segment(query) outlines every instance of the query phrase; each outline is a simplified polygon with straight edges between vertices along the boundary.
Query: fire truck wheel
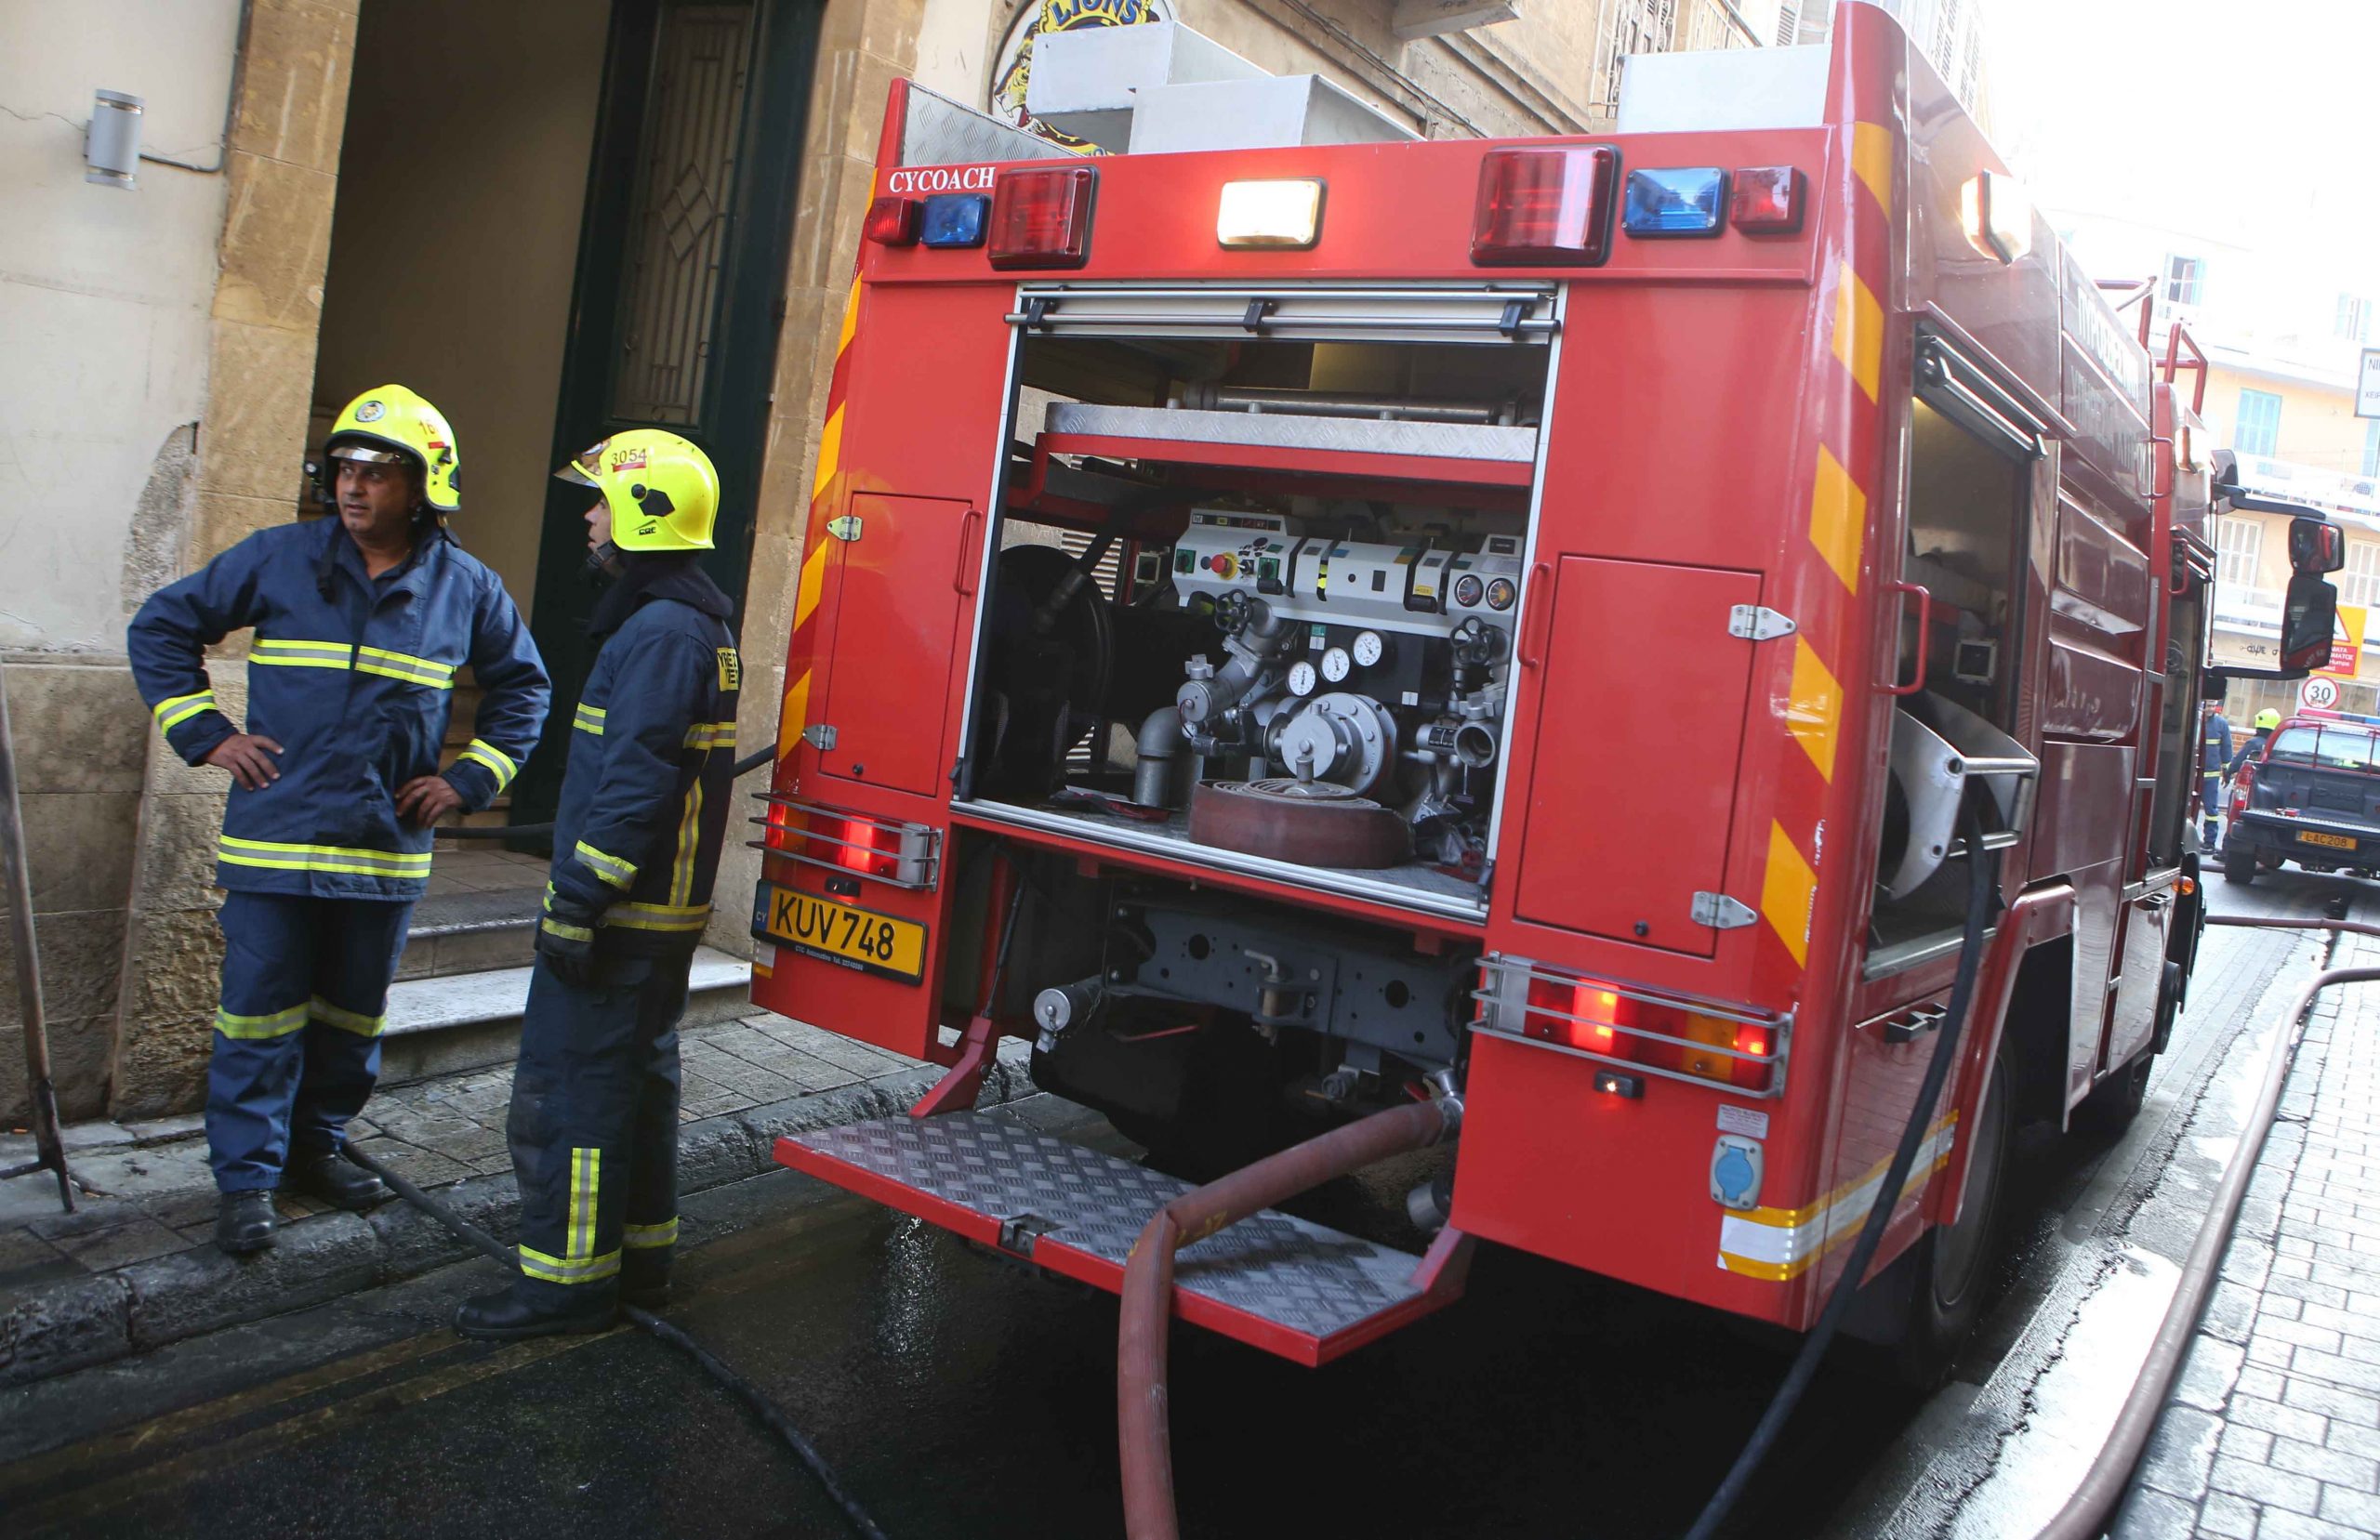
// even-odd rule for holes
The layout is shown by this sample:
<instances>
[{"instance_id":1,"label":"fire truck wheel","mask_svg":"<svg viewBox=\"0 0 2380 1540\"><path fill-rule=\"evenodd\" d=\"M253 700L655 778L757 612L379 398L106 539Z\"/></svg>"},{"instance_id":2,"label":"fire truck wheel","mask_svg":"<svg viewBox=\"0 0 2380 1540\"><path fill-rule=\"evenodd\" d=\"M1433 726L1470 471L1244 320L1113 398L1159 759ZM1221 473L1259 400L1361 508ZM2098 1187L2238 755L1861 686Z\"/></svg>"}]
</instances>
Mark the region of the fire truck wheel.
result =
<instances>
[{"instance_id":1,"label":"fire truck wheel","mask_svg":"<svg viewBox=\"0 0 2380 1540\"><path fill-rule=\"evenodd\" d=\"M2251 852L2226 852L2223 857L2222 869L2227 882L2246 886L2253 881L2256 869L2256 860Z\"/></svg>"},{"instance_id":2,"label":"fire truck wheel","mask_svg":"<svg viewBox=\"0 0 2380 1540\"><path fill-rule=\"evenodd\" d=\"M2069 1126L2089 1134L2112 1135L2121 1133L2133 1123L2143 1107L2154 1057L2153 1052L2142 1051L2135 1060L2102 1081L2072 1111Z\"/></svg>"},{"instance_id":3,"label":"fire truck wheel","mask_svg":"<svg viewBox=\"0 0 2380 1540\"><path fill-rule=\"evenodd\" d=\"M1947 1379L1989 1291L1999 1229L1999 1212L2012 1120L2005 1051L1996 1060L1975 1126L1977 1143L1970 1161L1967 1193L1958 1222L1928 1231L1905 1259L1913 1270L1905 1329L1894 1356L1894 1376L1914 1389L1933 1390Z\"/></svg>"}]
</instances>

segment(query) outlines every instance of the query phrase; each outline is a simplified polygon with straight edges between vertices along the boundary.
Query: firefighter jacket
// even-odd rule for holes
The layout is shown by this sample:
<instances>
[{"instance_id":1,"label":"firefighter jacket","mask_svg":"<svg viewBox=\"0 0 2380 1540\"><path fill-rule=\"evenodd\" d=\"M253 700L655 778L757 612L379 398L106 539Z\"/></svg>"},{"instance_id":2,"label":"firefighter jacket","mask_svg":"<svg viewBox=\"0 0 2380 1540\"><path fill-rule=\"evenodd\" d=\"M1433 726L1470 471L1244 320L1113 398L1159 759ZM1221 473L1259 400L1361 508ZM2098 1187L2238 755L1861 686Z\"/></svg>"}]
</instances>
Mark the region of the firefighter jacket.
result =
<instances>
[{"instance_id":1,"label":"firefighter jacket","mask_svg":"<svg viewBox=\"0 0 2380 1540\"><path fill-rule=\"evenodd\" d=\"M537 739L550 698L546 670L521 614L495 573L438 531L403 566L375 581L336 517L261 531L152 597L131 622L127 644L135 680L172 748L193 766L240 729L217 708L203 651L236 629L253 627L245 731L280 743L279 778L257 792L231 786L218 850L217 884L229 889L350 899L415 900L423 892L431 862L431 828L399 820L393 796L407 781L438 771L457 669L469 664L483 692L471 742L446 775L469 810L483 809L506 787Z\"/></svg>"},{"instance_id":2,"label":"firefighter jacket","mask_svg":"<svg viewBox=\"0 0 2380 1540\"><path fill-rule=\"evenodd\" d=\"M2244 765L2260 752L2271 735L2270 729L2257 729L2241 744L2222 770L2227 779L2236 778Z\"/></svg>"},{"instance_id":3,"label":"firefighter jacket","mask_svg":"<svg viewBox=\"0 0 2380 1540\"><path fill-rule=\"evenodd\" d=\"M691 953L707 922L731 796L740 663L727 618L731 603L690 559L633 558L629 575L597 611L596 634L624 607L628 612L603 642L575 711L555 826L554 853L543 926L559 936L600 941L605 951L651 954Z\"/></svg>"}]
</instances>

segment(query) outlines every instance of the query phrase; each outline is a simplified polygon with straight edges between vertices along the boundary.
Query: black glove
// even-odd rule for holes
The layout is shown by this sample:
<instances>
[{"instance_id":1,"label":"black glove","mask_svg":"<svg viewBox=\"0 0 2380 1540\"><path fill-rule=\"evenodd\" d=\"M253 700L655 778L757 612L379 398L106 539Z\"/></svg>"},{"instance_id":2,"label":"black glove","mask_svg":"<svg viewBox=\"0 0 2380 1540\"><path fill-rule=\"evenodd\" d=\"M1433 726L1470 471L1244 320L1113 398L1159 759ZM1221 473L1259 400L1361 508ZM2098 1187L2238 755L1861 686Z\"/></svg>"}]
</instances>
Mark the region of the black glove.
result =
<instances>
[{"instance_id":1,"label":"black glove","mask_svg":"<svg viewBox=\"0 0 2380 1540\"><path fill-rule=\"evenodd\" d=\"M549 915L541 921L536 937L536 953L561 981L577 988L588 988L593 982L595 961L594 929L592 924L581 924L559 915Z\"/></svg>"}]
</instances>

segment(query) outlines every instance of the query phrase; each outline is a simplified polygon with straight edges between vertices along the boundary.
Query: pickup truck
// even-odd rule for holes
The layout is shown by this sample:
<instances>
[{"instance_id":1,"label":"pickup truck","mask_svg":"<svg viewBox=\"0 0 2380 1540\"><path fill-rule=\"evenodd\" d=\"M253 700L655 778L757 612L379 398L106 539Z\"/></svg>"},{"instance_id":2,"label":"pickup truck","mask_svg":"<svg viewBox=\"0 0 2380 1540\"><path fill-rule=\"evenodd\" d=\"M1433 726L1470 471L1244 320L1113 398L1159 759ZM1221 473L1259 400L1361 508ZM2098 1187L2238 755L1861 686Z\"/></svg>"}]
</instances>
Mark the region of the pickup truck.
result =
<instances>
[{"instance_id":1,"label":"pickup truck","mask_svg":"<svg viewBox=\"0 0 2380 1540\"><path fill-rule=\"evenodd\" d=\"M2380 875L2380 726L2356 720L2293 717L2274 731L2260 755L2244 765L2230 796L2230 822L2221 846L2222 867L2228 882L2249 884L2259 869L2274 869L2289 859L2310 872L2347 872L2364 876Z\"/></svg>"}]
</instances>

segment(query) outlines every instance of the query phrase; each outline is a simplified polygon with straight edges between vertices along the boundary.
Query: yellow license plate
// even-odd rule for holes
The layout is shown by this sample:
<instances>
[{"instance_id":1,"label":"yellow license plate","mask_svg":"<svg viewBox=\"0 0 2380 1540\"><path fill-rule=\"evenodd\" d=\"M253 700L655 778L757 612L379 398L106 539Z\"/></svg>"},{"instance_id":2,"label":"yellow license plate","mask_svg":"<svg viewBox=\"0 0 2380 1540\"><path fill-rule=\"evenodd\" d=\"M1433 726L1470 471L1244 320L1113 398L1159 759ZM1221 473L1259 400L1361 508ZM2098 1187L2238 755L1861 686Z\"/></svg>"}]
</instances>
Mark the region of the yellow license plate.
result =
<instances>
[{"instance_id":1,"label":"yellow license plate","mask_svg":"<svg viewBox=\"0 0 2380 1540\"><path fill-rule=\"evenodd\" d=\"M2354 851L2358 847L2358 842L2352 837L2311 831L2299 831L2296 836L2298 842L2330 848Z\"/></svg>"},{"instance_id":2,"label":"yellow license plate","mask_svg":"<svg viewBox=\"0 0 2380 1540\"><path fill-rule=\"evenodd\" d=\"M809 893L765 883L760 885L755 930L800 954L841 966L914 983L921 981L926 928L919 924L857 909Z\"/></svg>"}]
</instances>

